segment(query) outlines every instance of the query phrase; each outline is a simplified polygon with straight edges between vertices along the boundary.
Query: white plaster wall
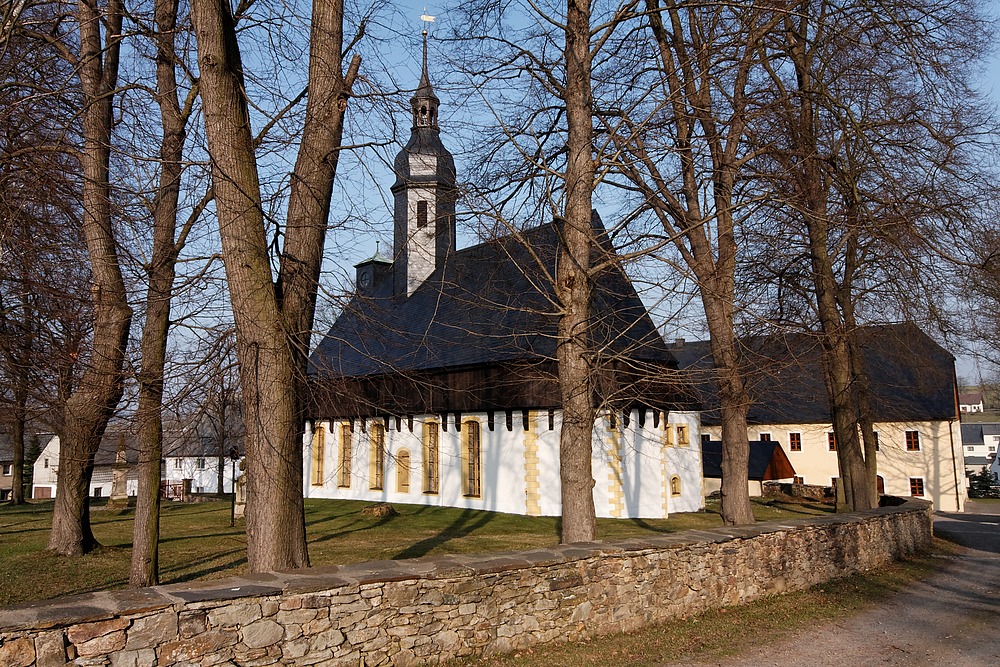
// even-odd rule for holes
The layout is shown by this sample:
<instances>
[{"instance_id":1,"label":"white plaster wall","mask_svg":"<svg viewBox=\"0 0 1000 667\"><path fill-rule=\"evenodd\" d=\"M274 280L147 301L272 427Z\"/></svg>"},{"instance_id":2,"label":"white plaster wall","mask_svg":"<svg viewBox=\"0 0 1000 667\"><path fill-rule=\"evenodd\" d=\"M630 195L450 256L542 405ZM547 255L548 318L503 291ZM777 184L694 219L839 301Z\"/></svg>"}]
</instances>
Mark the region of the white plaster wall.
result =
<instances>
[{"instance_id":1,"label":"white plaster wall","mask_svg":"<svg viewBox=\"0 0 1000 667\"><path fill-rule=\"evenodd\" d=\"M58 435L54 435L43 448L33 466L32 498L36 497L35 489L39 487L48 487L52 489L51 498L56 496L57 476L60 446L60 441ZM48 461L48 467L44 464Z\"/></svg>"},{"instance_id":2,"label":"white plaster wall","mask_svg":"<svg viewBox=\"0 0 1000 667\"><path fill-rule=\"evenodd\" d=\"M339 487L339 421L318 423L326 430L322 484L312 484L312 426L307 428L303 451L306 497L404 503L477 509L522 514L527 513L525 435L521 411L513 411L511 429L507 429L505 412L497 411L493 430L489 430L487 413L462 414L463 423L471 419L480 422L481 442L482 493L480 498L465 497L462 492L462 439L451 414L446 416L447 430L439 430L440 486L437 495L422 492L422 417L414 418L412 433L405 418L397 431L394 418L389 420L385 441L386 450L383 489L370 489L370 419L362 432L360 420L354 420L350 487ZM652 412L648 412L645 424L639 427L637 412L633 412L629 427L617 424L621 437L623 516L657 518L669 511L695 511L704 506L701 491L701 464L698 413L670 413L669 424L687 424L690 436L689 447L663 447L664 423L653 426ZM529 412L530 425L538 440L538 484L540 515L557 517L561 512L559 456L560 411L553 414L553 429L548 428L548 411ZM610 473L612 469L607 444L607 417L595 424L593 467L595 479L594 499L598 517L612 517ZM398 453L404 448L410 451L410 491L403 494L397 490ZM682 495L670 498L669 477L676 474L682 478ZM442 422L440 415L431 419ZM668 471L664 477L664 460Z\"/></svg>"},{"instance_id":3,"label":"white plaster wall","mask_svg":"<svg viewBox=\"0 0 1000 667\"><path fill-rule=\"evenodd\" d=\"M163 479L170 482L178 483L186 479L192 479L191 490L196 493L218 493L218 470L219 460L217 456L199 457L186 456L184 457L166 457L163 473ZM222 493L232 493L232 486L233 462L226 458L224 468L224 481ZM235 464L235 473L237 480L242 474L240 466L242 461L242 456ZM203 459L205 463L204 468L198 468L198 459Z\"/></svg>"},{"instance_id":4,"label":"white plaster wall","mask_svg":"<svg viewBox=\"0 0 1000 667\"><path fill-rule=\"evenodd\" d=\"M885 492L891 495L910 496L910 478L924 479L924 499L932 501L937 511L963 511L967 493L960 430L957 422L939 421L922 422L880 422L875 424L875 429L879 434L878 473L884 480ZM748 439L757 440L760 433L770 433L772 439L780 442L795 470L804 483L827 486L838 476L837 452L829 450L827 434L832 431L832 424L755 425L748 429ZM920 452L906 451L905 433L908 429L920 432ZM788 433L802 433L802 452L790 451ZM715 440L721 437L721 427L714 426L705 428Z\"/></svg>"},{"instance_id":5,"label":"white plaster wall","mask_svg":"<svg viewBox=\"0 0 1000 667\"><path fill-rule=\"evenodd\" d=\"M412 188L407 191L407 228L409 236L407 243L407 296L411 295L434 271L436 263L436 232L437 206L435 190L430 188ZM422 200L428 203L428 222L423 228L417 228L417 202Z\"/></svg>"}]
</instances>

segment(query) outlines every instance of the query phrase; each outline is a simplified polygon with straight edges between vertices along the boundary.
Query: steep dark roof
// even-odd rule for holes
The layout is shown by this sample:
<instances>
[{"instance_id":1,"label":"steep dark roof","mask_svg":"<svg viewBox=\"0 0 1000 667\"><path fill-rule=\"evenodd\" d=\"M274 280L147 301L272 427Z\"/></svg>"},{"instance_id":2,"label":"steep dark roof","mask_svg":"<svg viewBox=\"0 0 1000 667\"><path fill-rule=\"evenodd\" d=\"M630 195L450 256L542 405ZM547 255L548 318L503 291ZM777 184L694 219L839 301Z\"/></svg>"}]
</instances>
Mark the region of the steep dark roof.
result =
<instances>
[{"instance_id":1,"label":"steep dark roof","mask_svg":"<svg viewBox=\"0 0 1000 667\"><path fill-rule=\"evenodd\" d=\"M873 408L877 422L957 419L954 383L954 357L912 323L863 327L859 332L862 349L873 392ZM760 336L741 341L751 402L747 420L752 424L781 424L830 423L831 412L821 362L821 351L818 337L808 334L788 334L780 336ZM718 397L711 375L712 361L709 345L707 341L681 344L671 348L680 366L698 386L703 406L702 423L712 425L719 424Z\"/></svg>"},{"instance_id":2,"label":"steep dark roof","mask_svg":"<svg viewBox=\"0 0 1000 667\"><path fill-rule=\"evenodd\" d=\"M434 409L495 409L537 406L553 407L551 390L555 359L558 315L553 280L560 244L556 224L546 224L519 235L499 238L448 254L446 261L409 298L394 297L391 274L377 284L370 295L354 297L311 356L309 370L315 382L365 378L421 378L410 385L369 387L355 391L375 411L421 412L416 403L403 404L386 396L418 393L447 387L448 396L431 396L419 404ZM651 377L654 369L658 388L647 387L635 393L661 396L656 402L644 399L647 405L677 404L677 387L663 389L676 381L676 363L625 273L613 262L595 281L590 332L599 366L628 369L616 372L620 379L630 372L636 377ZM318 399L326 415L369 409L347 406L336 396L326 401ZM353 391L349 388L331 392L342 397ZM519 392L526 402L507 399Z\"/></svg>"},{"instance_id":3,"label":"steep dark roof","mask_svg":"<svg viewBox=\"0 0 1000 667\"><path fill-rule=\"evenodd\" d=\"M748 480L761 481L792 478L796 473L778 441L750 441L750 446L748 474ZM707 478L722 479L722 441L702 441L703 476Z\"/></svg>"},{"instance_id":4,"label":"steep dark roof","mask_svg":"<svg viewBox=\"0 0 1000 667\"><path fill-rule=\"evenodd\" d=\"M526 232L521 238L510 236L476 245L451 254L443 268L436 271L407 299L393 299L391 280L382 280L370 298L354 297L310 358L311 375L351 377L447 368L511 361L555 358L557 314L552 278L558 247L556 227L550 223ZM618 268L611 268L598 278L592 305L592 337L602 355L674 364L674 360L627 277Z\"/></svg>"},{"instance_id":5,"label":"steep dark roof","mask_svg":"<svg viewBox=\"0 0 1000 667\"><path fill-rule=\"evenodd\" d=\"M963 445L983 445L985 444L983 423L963 423L961 426L961 434Z\"/></svg>"}]
</instances>

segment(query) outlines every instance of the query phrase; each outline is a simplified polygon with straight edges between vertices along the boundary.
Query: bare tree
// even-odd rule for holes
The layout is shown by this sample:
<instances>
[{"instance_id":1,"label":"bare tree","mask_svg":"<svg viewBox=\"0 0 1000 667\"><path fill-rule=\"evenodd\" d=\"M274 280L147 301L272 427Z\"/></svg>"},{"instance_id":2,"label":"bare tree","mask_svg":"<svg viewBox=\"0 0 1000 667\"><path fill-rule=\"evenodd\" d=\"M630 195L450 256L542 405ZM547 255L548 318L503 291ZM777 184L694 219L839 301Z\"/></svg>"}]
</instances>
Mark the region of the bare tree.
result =
<instances>
[{"instance_id":1,"label":"bare tree","mask_svg":"<svg viewBox=\"0 0 1000 667\"><path fill-rule=\"evenodd\" d=\"M749 399L741 367L737 324L736 273L739 256L738 237L741 220L753 203L753 194L744 186L748 154L747 129L758 110L756 79L762 66L760 45L780 20L781 13L767 6L734 4L677 3L672 0L646 0L645 14L648 48L636 48L637 58L652 59L657 68L632 75L624 68L638 92L613 115L605 116L605 127L622 156L616 168L624 178L620 185L633 193L660 224L664 238L672 244L695 279L709 334L721 412L723 448L722 515L727 524L753 523L747 485L749 450L747 438L747 412Z\"/></svg>"},{"instance_id":2,"label":"bare tree","mask_svg":"<svg viewBox=\"0 0 1000 667\"><path fill-rule=\"evenodd\" d=\"M223 250L235 320L247 435L247 511L248 561L252 571L308 566L302 498L302 468L301 443L306 385L305 370L332 187L341 141L344 113L360 60L356 56L346 73L343 68L343 3L315 1L313 7L306 120L294 173L278 279L273 281L268 259L260 187L247 104L242 85L242 62L229 3L213 0L196 0L192 6L201 75L201 88Z\"/></svg>"},{"instance_id":3,"label":"bare tree","mask_svg":"<svg viewBox=\"0 0 1000 667\"><path fill-rule=\"evenodd\" d=\"M120 0L112 0L102 8L92 0L80 0L76 15L79 40L79 57L68 54L79 73L83 102L83 147L80 153L83 177L83 230L91 266L94 327L89 364L79 385L67 401L64 413L57 495L48 547L59 554L71 556L83 555L97 545L89 524L88 488L94 457L108 422L122 395L124 359L132 313L127 301L113 226L109 172L114 93L117 86L124 5Z\"/></svg>"},{"instance_id":4,"label":"bare tree","mask_svg":"<svg viewBox=\"0 0 1000 667\"><path fill-rule=\"evenodd\" d=\"M183 88L178 85L177 71L183 64L178 53L178 0L155 0L153 26L149 31L156 44L156 102L159 108L162 131L159 158L159 182L152 206L153 241L151 257L146 269L149 279L141 344L141 367L138 374L138 403L136 417L140 451L138 496L134 527L132 559L129 582L134 588L158 584L158 556L161 462L163 451L163 418L164 378L171 307L176 271L175 266L188 234L210 198L210 192L193 209L178 235L176 230L188 123L194 110L197 86L189 87L183 104L180 98Z\"/></svg>"}]
</instances>

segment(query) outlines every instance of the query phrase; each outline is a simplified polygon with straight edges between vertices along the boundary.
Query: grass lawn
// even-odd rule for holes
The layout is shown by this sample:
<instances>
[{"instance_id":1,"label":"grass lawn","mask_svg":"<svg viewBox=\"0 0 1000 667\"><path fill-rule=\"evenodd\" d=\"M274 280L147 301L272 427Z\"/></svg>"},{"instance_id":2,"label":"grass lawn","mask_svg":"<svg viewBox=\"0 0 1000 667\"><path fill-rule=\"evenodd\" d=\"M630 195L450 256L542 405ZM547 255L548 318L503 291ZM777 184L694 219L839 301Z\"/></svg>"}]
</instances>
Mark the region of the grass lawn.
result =
<instances>
[{"instance_id":1,"label":"grass lawn","mask_svg":"<svg viewBox=\"0 0 1000 667\"><path fill-rule=\"evenodd\" d=\"M343 564L385 559L404 559L436 554L517 550L558 544L558 518L523 516L477 511L395 504L398 517L360 516L360 510L371 503L354 501L306 500L305 505L310 557L313 565ZM99 502L92 507L92 527L103 547L81 559L61 557L45 551L51 523L52 501L32 503L21 507L0 505L0 606L126 586L130 559L133 510L109 511ZM245 537L241 521L229 528L230 505L226 500L192 504L164 503L161 522L160 575L162 584L235 575L246 572ZM721 526L717 504L710 502L706 512L675 515L667 520L598 520L598 534L603 540ZM754 501L754 512L759 521L780 520L833 511L828 504Z\"/></svg>"}]
</instances>

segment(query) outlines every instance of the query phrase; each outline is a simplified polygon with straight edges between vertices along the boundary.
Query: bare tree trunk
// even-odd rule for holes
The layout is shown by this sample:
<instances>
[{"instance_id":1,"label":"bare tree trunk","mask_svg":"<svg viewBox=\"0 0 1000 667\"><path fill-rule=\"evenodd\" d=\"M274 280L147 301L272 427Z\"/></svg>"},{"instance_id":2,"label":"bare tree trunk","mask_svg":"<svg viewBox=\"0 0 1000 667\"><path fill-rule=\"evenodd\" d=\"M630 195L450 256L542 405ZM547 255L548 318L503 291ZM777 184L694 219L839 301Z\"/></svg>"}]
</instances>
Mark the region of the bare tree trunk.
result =
<instances>
[{"instance_id":1,"label":"bare tree trunk","mask_svg":"<svg viewBox=\"0 0 1000 667\"><path fill-rule=\"evenodd\" d=\"M225 262L235 318L246 429L248 562L252 571L263 571L307 566L302 484L301 434L304 423L305 368L330 197L342 132L342 121L350 91L349 83L361 63L355 59L346 78L341 71L343 3L314 1L307 118L294 175L278 286L272 282L261 208L260 191L241 73L242 64L229 4L218 0L196 0L192 6L202 72L202 93Z\"/></svg>"},{"instance_id":2,"label":"bare tree trunk","mask_svg":"<svg viewBox=\"0 0 1000 667\"><path fill-rule=\"evenodd\" d=\"M303 135L291 185L284 242L276 293L283 320L292 361L292 384L289 390L294 401L295 435L285 455L290 480L297 490L287 500L298 514L304 551L304 508L301 490L302 469L301 444L306 420L308 356L333 185L336 174L342 140L344 115L353 82L360 66L360 57L354 57L345 76L343 72L343 2L315 0L313 7L310 41L309 90Z\"/></svg>"},{"instance_id":3,"label":"bare tree trunk","mask_svg":"<svg viewBox=\"0 0 1000 667\"><path fill-rule=\"evenodd\" d=\"M137 422L140 453L138 468L139 480L129 584L132 588L158 585L158 555L161 465L163 436L162 409L165 364L172 293L175 276L175 265L180 248L175 239L184 144L186 139L186 118L182 113L177 94L175 39L178 0L157 0L155 4L157 51L157 100L160 110L162 129L160 153L160 182L153 212L153 246L151 262L148 268L149 284L146 301L146 317L142 331Z\"/></svg>"},{"instance_id":4,"label":"bare tree trunk","mask_svg":"<svg viewBox=\"0 0 1000 667\"><path fill-rule=\"evenodd\" d=\"M78 68L84 100L83 119L84 146L80 156L83 173L83 228L91 264L94 317L93 345L88 367L77 389L66 403L58 475L58 487L48 548L66 556L79 556L97 546L89 524L88 488L95 455L107 425L122 395L122 371L132 314L127 302L112 225L109 175L113 93L117 84L123 6L121 0L111 0L102 12L93 0L81 0L78 5L81 55ZM102 39L102 24L108 39Z\"/></svg>"},{"instance_id":5,"label":"bare tree trunk","mask_svg":"<svg viewBox=\"0 0 1000 667\"><path fill-rule=\"evenodd\" d=\"M21 505L25 504L24 491L25 435L27 394L26 377L16 379L12 424L10 436L12 444L12 474L11 505Z\"/></svg>"},{"instance_id":6,"label":"bare tree trunk","mask_svg":"<svg viewBox=\"0 0 1000 667\"><path fill-rule=\"evenodd\" d=\"M806 13L796 19L786 18L787 51L795 68L798 85L792 141L797 154L799 207L806 226L817 308L821 325L824 368L831 407L841 481L847 506L854 510L870 509L872 503L857 424L857 409L849 335L838 302L839 292L829 246L828 229L827 194L819 145L818 120L812 69L812 55L807 37L811 18Z\"/></svg>"},{"instance_id":7,"label":"bare tree trunk","mask_svg":"<svg viewBox=\"0 0 1000 667\"><path fill-rule=\"evenodd\" d=\"M593 498L592 443L595 415L593 400L589 328L591 291L590 270L591 252L594 246L591 203L595 174L592 140L593 130L593 102L591 90L590 11L589 0L568 0L565 37L566 81L564 93L568 123L565 214L562 229L562 254L557 268L556 291L561 309L557 329L558 342L557 355L563 422L560 437L560 470L562 517L561 542L568 543L594 540L596 533L596 512Z\"/></svg>"}]
</instances>

